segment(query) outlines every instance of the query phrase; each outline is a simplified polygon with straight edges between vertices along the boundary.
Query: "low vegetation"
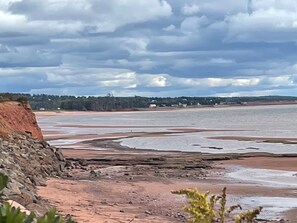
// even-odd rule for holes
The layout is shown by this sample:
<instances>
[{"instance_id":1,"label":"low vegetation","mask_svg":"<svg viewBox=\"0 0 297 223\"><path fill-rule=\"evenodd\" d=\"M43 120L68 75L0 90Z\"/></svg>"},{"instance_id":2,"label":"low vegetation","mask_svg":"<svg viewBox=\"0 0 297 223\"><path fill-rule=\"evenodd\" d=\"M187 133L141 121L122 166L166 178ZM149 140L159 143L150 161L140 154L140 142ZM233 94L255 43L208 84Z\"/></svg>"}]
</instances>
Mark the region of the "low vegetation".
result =
<instances>
[{"instance_id":1,"label":"low vegetation","mask_svg":"<svg viewBox=\"0 0 297 223\"><path fill-rule=\"evenodd\" d=\"M8 181L8 177L0 172L0 223L30 223L34 222L39 223L75 223L72 219L68 219L64 220L61 216L57 214L55 209L53 208L47 213L43 216L38 218L32 211L29 215L24 212L22 212L20 208L16 208L4 200L2 196L2 192L5 187L7 187Z\"/></svg>"},{"instance_id":2,"label":"low vegetation","mask_svg":"<svg viewBox=\"0 0 297 223\"><path fill-rule=\"evenodd\" d=\"M204 193L200 193L197 189L186 189L178 191L174 191L173 194L178 194L185 195L188 201L188 206L185 207L185 211L190 214L189 223L230 223L230 219L232 219L231 221L235 223L252 223L256 222L255 219L260 213L263 207L260 207L250 211L242 212L232 217L231 214L237 209L242 209L240 205L230 206L232 207L227 208L226 203L227 203L226 188L224 188L221 195L214 195L209 192Z\"/></svg>"},{"instance_id":3,"label":"low vegetation","mask_svg":"<svg viewBox=\"0 0 297 223\"><path fill-rule=\"evenodd\" d=\"M0 96L0 102L11 101L17 101L22 103L24 102L28 102L27 96L26 98L23 94L15 94L5 93L1 93Z\"/></svg>"}]
</instances>

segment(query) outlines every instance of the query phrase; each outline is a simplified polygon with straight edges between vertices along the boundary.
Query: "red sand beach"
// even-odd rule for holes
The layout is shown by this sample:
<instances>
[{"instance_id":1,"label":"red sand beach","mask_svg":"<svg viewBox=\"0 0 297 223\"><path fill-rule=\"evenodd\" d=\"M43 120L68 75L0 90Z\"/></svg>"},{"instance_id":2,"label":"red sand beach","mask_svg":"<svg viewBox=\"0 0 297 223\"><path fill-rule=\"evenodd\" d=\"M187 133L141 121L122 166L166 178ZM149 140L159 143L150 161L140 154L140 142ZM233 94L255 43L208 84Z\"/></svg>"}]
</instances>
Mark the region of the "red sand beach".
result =
<instances>
[{"instance_id":1,"label":"red sand beach","mask_svg":"<svg viewBox=\"0 0 297 223\"><path fill-rule=\"evenodd\" d=\"M99 139L92 142L85 143L79 142L83 149L62 149L64 156L73 163L82 163L69 171L70 177L66 179L49 179L46 187L39 187L39 194L53 205L57 206L58 210L65 214L71 213L79 222L109 223L118 222L157 222L185 222L186 213L182 210L186 201L180 196L171 194L171 191L186 188L198 188L202 191L210 191L214 193L219 193L223 187L227 186L228 193L230 197L230 204L235 204L248 197L259 198L264 197L271 198L275 197L288 198L297 198L293 188L281 187L276 187L268 185L262 185L251 181L233 180L227 177L228 173L240 169L250 169L254 171L266 171L270 170L283 171L297 171L297 158L263 153L235 154L209 154L178 152L165 152L149 150L137 150L124 147L110 140L101 141L101 139L123 137L158 137L168 135L163 132L137 133L133 132L119 133L89 134L62 134L58 131L49 131L44 131L46 140L67 139L92 140ZM294 208L290 208L279 214L279 219L285 219L292 223L297 222L297 212ZM170 128L172 132L186 133L212 131L194 128L184 128L180 126L176 128ZM93 128L93 126L71 125L70 128ZM96 128L125 128L122 126L96 126ZM62 115L48 113L40 115ZM253 138L247 139L245 136L244 140L258 140ZM100 150L95 150L91 148L100 148Z\"/></svg>"}]
</instances>

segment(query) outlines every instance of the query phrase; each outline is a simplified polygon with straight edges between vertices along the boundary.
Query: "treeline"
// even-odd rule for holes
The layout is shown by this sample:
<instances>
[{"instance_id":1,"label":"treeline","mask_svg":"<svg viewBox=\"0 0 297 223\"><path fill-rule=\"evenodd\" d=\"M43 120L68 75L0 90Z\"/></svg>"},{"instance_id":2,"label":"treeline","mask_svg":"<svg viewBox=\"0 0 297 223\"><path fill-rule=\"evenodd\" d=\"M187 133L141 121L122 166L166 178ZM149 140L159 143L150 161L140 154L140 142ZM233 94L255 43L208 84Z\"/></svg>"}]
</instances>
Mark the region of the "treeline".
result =
<instances>
[{"instance_id":1,"label":"treeline","mask_svg":"<svg viewBox=\"0 0 297 223\"><path fill-rule=\"evenodd\" d=\"M18 94L0 93L0 101L12 100L23 101L29 101L33 110L59 110L82 111L111 111L134 110L152 107L171 107L204 106L227 105L237 105L259 103L288 102L297 102L297 97L283 96L273 96L251 97L142 97L138 96L130 97L115 97L110 94L104 97L84 96L63 96L40 94L36 95L24 94Z\"/></svg>"},{"instance_id":2,"label":"treeline","mask_svg":"<svg viewBox=\"0 0 297 223\"><path fill-rule=\"evenodd\" d=\"M27 102L28 101L27 97L23 94L18 94L4 93L0 93L0 102L11 101Z\"/></svg>"}]
</instances>

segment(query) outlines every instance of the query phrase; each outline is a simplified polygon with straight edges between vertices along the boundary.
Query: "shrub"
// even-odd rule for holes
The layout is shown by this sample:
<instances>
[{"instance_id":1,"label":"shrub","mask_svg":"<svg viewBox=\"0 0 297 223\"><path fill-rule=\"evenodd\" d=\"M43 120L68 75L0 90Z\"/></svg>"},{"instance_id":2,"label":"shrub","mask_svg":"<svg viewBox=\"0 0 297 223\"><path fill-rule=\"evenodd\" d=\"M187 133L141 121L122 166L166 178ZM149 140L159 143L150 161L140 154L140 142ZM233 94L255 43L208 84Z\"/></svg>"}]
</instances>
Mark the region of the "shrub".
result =
<instances>
[{"instance_id":1,"label":"shrub","mask_svg":"<svg viewBox=\"0 0 297 223\"><path fill-rule=\"evenodd\" d=\"M21 212L20 208L16 208L11 206L10 204L6 202L0 197L0 204L1 202L0 211L0 223L30 223L34 222L39 223L76 223L71 219L67 219L65 222L61 216L57 215L56 210L53 208L47 213L43 216L39 218L37 218L35 214L32 212L29 216L25 213ZM0 196L3 195L2 191L6 186L7 188L8 181L8 177L0 172Z\"/></svg>"},{"instance_id":2,"label":"shrub","mask_svg":"<svg viewBox=\"0 0 297 223\"><path fill-rule=\"evenodd\" d=\"M228 208L226 206L227 199L226 192L226 188L223 188L221 195L214 195L209 192L203 193L205 194L200 193L197 189L186 189L178 191L174 191L171 193L185 195L188 201L188 206L185 207L185 211L189 213L190 217L188 220L189 223L212 223L216 222L221 223L226 223L226 218L230 216L231 212L232 212L236 209L241 209L241 205L235 205ZM251 223L255 222L255 217L261 213L262 207L249 211L238 214L235 218L234 223Z\"/></svg>"},{"instance_id":3,"label":"shrub","mask_svg":"<svg viewBox=\"0 0 297 223\"><path fill-rule=\"evenodd\" d=\"M28 99L27 98L23 96L20 96L15 100L21 103L29 102L28 101Z\"/></svg>"}]
</instances>

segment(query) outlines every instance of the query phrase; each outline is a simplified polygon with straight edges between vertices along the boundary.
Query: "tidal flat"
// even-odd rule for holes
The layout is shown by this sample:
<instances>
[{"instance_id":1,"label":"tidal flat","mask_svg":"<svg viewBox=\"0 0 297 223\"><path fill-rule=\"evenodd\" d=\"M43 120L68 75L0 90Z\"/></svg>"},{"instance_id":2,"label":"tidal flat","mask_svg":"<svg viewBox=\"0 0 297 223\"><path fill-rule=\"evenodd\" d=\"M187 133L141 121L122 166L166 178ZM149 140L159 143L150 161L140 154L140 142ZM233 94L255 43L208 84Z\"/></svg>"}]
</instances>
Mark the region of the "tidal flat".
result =
<instances>
[{"instance_id":1,"label":"tidal flat","mask_svg":"<svg viewBox=\"0 0 297 223\"><path fill-rule=\"evenodd\" d=\"M90 203L78 209L85 209L86 217L91 210L97 222L167 222L183 222L186 216L183 212L184 200L170 193L170 190L195 187L203 191L209 190L217 194L223 187L227 186L231 204L239 203L247 209L259 206L265 207L259 218L279 222L282 218L296 223L297 207L297 179L296 175L297 151L296 143L297 127L297 105L284 105L282 106L270 106L227 108L188 109L172 111L105 113L65 113L37 114L38 120L47 140L51 144L62 148L63 154L78 167L70 173L71 179L64 180L50 179L48 187L40 189L40 194L66 213L70 211L83 222L95 222L68 208L78 206L75 202L71 205L56 197L54 192ZM72 187L67 191L59 185ZM113 193L105 191L106 184ZM103 187L98 191L93 189Z\"/></svg>"}]
</instances>

